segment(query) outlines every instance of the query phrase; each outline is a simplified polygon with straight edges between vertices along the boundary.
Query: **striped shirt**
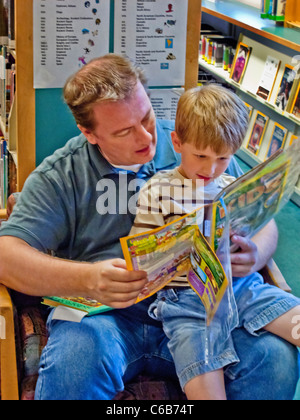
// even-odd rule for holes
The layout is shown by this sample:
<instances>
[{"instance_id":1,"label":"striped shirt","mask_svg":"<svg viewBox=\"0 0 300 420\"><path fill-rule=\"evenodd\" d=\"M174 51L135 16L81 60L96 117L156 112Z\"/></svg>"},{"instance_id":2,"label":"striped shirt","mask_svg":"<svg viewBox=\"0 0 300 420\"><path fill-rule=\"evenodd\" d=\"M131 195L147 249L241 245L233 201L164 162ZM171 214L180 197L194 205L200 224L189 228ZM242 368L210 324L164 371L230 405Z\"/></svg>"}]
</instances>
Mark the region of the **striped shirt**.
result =
<instances>
[{"instance_id":1,"label":"striped shirt","mask_svg":"<svg viewBox=\"0 0 300 420\"><path fill-rule=\"evenodd\" d=\"M168 171L160 171L149 180L140 191L135 220L129 235L140 234L145 232L165 225L206 204L212 203L217 194L225 187L233 182L235 178L225 173L205 187L203 186L203 182L199 180L195 182L185 178L176 168ZM169 286L173 287L186 286L187 282L186 277L180 277L171 282Z\"/></svg>"}]
</instances>

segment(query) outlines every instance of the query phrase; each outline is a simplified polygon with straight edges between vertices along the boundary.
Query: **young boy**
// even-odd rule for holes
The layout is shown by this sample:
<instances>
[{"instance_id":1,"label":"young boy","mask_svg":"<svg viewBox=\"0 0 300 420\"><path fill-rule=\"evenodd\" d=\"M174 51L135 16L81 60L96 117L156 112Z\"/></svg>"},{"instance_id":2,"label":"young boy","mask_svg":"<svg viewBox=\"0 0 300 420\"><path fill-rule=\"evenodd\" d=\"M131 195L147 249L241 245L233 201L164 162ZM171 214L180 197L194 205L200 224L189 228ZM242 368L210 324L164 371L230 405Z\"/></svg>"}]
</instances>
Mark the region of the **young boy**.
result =
<instances>
[{"instance_id":1,"label":"young boy","mask_svg":"<svg viewBox=\"0 0 300 420\"><path fill-rule=\"evenodd\" d=\"M172 139L175 151L181 154L181 165L176 169L157 173L141 190L136 218L130 234L140 233L168 223L205 203L212 201L219 191L235 179L224 174L234 153L239 149L244 138L248 124L248 112L243 102L231 91L218 85L212 84L186 91L179 100L175 128ZM207 361L205 357L205 310L199 298L188 285L186 278L182 277L172 282L164 289L157 294L157 300L149 307L149 315L155 319L162 321L165 333L169 339L169 347L173 357L181 385L188 399L226 399L223 370L228 369L231 364L239 362L231 337L216 337L213 356ZM233 289L239 316L239 327L244 327L250 334L257 335L266 330L275 334L300 347L300 339L293 337L293 318L300 315L300 299L277 288L266 284L257 272L247 277L233 279ZM182 201L182 189L186 184L187 179L192 180L191 202L192 207L188 205L187 200ZM163 190L171 192L169 198L162 193L162 186L170 188ZM194 200L203 194L200 204Z\"/></svg>"}]
</instances>

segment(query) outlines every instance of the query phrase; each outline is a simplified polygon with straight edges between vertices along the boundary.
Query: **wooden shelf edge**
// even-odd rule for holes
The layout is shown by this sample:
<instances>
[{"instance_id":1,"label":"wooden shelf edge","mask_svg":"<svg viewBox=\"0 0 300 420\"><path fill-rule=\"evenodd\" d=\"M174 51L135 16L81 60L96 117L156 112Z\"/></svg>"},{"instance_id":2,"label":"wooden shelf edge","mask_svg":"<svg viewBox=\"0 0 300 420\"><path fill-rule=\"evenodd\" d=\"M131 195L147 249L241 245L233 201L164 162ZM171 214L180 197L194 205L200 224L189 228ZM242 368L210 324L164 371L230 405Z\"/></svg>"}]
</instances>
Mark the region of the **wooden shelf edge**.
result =
<instances>
[{"instance_id":1,"label":"wooden shelf edge","mask_svg":"<svg viewBox=\"0 0 300 420\"><path fill-rule=\"evenodd\" d=\"M0 220L3 220L7 218L7 213L6 209L0 209Z\"/></svg>"},{"instance_id":2,"label":"wooden shelf edge","mask_svg":"<svg viewBox=\"0 0 300 420\"><path fill-rule=\"evenodd\" d=\"M261 29L256 28L245 23L235 19L220 12L215 11L203 6L202 7L202 12L206 13L233 24L263 37L280 44L292 49L293 50L300 52L300 45L294 42L287 40L269 32Z\"/></svg>"}]
</instances>

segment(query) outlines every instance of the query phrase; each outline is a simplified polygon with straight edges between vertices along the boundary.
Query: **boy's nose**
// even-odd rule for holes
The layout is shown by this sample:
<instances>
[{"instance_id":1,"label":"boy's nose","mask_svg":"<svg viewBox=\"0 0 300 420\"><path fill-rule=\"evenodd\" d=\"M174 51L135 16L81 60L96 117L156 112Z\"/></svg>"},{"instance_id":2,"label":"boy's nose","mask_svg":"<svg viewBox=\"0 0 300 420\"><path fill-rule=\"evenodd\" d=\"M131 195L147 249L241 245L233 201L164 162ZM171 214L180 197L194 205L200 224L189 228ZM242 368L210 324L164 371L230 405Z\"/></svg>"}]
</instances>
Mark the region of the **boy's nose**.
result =
<instances>
[{"instance_id":1,"label":"boy's nose","mask_svg":"<svg viewBox=\"0 0 300 420\"><path fill-rule=\"evenodd\" d=\"M205 166L202 170L202 174L208 178L212 177L214 174L216 166L214 163L210 163L206 165Z\"/></svg>"}]
</instances>

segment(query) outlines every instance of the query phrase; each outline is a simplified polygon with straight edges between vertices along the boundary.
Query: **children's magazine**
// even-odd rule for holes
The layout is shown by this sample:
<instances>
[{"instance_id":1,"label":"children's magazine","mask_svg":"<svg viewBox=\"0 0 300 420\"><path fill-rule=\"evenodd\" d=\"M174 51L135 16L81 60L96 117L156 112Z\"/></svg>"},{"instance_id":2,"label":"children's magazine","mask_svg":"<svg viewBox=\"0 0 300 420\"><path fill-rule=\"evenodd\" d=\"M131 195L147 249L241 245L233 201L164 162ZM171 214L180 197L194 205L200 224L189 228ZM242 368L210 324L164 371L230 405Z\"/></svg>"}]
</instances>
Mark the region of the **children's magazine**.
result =
<instances>
[{"instance_id":1,"label":"children's magazine","mask_svg":"<svg viewBox=\"0 0 300 420\"><path fill-rule=\"evenodd\" d=\"M185 273L190 285L200 297L206 309L208 323L213 319L230 281L225 271L230 274L230 270L224 270L224 264L228 263L227 259L223 257L224 249L220 252L221 242L226 243L223 236L236 234L245 237L251 237L261 230L290 199L300 175L300 140L297 140L285 151L279 150L266 161L254 168L221 191L212 204L204 206L162 227L144 233L126 237L120 239L128 270L145 270L148 274L148 283L144 288L138 298L138 302L152 295L165 286L173 279ZM230 242L228 237L228 247ZM234 251L233 246L230 251Z\"/></svg>"}]
</instances>

